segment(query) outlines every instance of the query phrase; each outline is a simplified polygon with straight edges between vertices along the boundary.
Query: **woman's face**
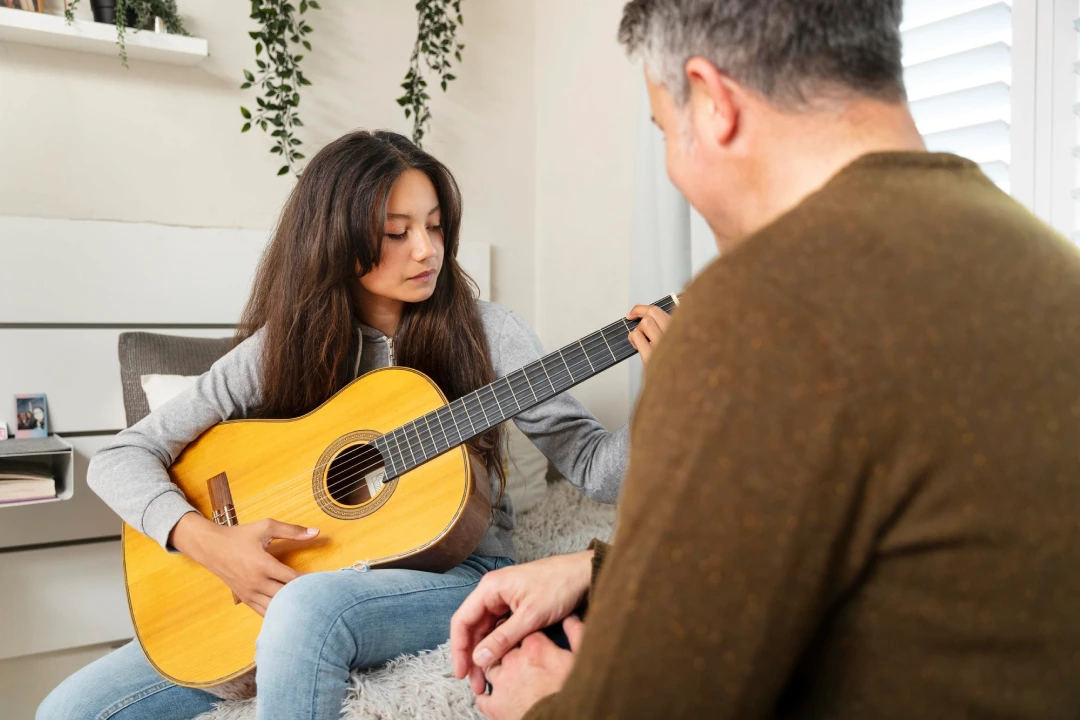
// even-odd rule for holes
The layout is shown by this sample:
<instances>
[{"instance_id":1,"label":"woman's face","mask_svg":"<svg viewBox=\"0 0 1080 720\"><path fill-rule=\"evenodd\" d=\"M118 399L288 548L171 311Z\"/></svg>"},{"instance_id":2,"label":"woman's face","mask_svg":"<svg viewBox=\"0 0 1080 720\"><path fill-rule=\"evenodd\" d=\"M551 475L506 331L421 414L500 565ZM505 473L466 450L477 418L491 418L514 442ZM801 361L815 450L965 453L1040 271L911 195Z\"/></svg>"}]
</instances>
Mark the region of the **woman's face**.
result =
<instances>
[{"instance_id":1,"label":"woman's face","mask_svg":"<svg viewBox=\"0 0 1080 720\"><path fill-rule=\"evenodd\" d=\"M434 186L426 174L417 170L408 170L397 179L388 198L381 257L377 265L359 279L361 301L365 294L408 303L422 302L433 294L442 265L444 248L438 197Z\"/></svg>"}]
</instances>

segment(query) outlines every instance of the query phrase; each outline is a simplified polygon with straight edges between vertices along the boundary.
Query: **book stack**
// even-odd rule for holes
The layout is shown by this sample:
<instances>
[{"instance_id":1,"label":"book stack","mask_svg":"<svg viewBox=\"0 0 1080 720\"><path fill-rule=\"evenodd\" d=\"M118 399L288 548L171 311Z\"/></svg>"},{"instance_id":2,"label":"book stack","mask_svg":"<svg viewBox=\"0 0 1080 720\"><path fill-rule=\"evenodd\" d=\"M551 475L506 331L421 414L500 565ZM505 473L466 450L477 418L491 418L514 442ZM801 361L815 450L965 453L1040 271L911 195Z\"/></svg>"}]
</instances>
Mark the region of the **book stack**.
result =
<instances>
[{"instance_id":1,"label":"book stack","mask_svg":"<svg viewBox=\"0 0 1080 720\"><path fill-rule=\"evenodd\" d=\"M55 478L49 466L32 462L0 459L0 505L5 504L57 498Z\"/></svg>"}]
</instances>

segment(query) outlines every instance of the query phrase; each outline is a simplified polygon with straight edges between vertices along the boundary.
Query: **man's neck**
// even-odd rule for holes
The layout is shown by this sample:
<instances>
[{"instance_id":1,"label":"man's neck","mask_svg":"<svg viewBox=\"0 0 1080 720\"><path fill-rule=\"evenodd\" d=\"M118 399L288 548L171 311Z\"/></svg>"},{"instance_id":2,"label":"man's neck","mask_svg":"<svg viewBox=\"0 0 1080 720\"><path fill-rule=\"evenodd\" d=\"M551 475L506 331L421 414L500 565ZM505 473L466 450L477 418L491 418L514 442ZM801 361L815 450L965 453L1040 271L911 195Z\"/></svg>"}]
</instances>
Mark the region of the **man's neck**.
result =
<instances>
[{"instance_id":1,"label":"man's neck","mask_svg":"<svg viewBox=\"0 0 1080 720\"><path fill-rule=\"evenodd\" d=\"M842 109L826 112L776 115L772 135L750 175L754 179L742 214L740 238L717 240L721 250L729 250L798 205L811 194L818 190L843 169L862 156L877 152L924 152L926 148L906 105L895 105L866 100L847 104Z\"/></svg>"}]
</instances>

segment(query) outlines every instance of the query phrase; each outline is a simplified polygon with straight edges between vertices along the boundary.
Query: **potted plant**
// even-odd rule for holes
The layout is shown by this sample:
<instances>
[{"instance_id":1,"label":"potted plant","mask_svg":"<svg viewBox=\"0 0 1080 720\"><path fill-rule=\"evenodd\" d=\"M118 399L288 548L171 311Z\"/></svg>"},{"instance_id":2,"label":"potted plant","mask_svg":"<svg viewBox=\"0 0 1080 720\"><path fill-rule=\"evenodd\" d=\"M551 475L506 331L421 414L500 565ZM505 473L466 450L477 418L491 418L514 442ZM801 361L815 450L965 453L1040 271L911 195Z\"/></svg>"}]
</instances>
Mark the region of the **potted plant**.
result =
<instances>
[{"instance_id":1,"label":"potted plant","mask_svg":"<svg viewBox=\"0 0 1080 720\"><path fill-rule=\"evenodd\" d=\"M127 57L125 40L126 28L131 27L137 29L154 29L154 18L160 18L167 33L188 35L179 16L175 0L90 0L95 21L115 24L117 31L117 42L122 63L127 67ZM65 15L69 23L74 21L73 11L80 0L71 0L65 8Z\"/></svg>"}]
</instances>

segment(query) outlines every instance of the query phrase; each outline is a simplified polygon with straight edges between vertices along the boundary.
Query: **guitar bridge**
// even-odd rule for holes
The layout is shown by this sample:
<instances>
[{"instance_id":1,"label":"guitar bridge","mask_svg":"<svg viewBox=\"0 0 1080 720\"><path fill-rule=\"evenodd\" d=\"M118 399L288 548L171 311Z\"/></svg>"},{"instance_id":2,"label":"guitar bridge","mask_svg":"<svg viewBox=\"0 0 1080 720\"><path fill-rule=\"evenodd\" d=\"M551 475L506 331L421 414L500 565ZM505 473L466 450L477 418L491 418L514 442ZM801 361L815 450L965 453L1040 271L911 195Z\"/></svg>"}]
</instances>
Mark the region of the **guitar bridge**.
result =
<instances>
[{"instance_id":1,"label":"guitar bridge","mask_svg":"<svg viewBox=\"0 0 1080 720\"><path fill-rule=\"evenodd\" d=\"M211 519L217 524L224 526L234 526L238 524L237 516L226 474L222 473L207 481L213 513Z\"/></svg>"},{"instance_id":2,"label":"guitar bridge","mask_svg":"<svg viewBox=\"0 0 1080 720\"><path fill-rule=\"evenodd\" d=\"M231 494L231 490L225 473L221 473L207 481L212 511L211 520L220 526L234 526L238 524L237 514ZM232 593L234 604L241 604L240 599L236 594Z\"/></svg>"}]
</instances>

